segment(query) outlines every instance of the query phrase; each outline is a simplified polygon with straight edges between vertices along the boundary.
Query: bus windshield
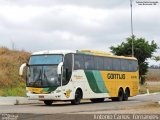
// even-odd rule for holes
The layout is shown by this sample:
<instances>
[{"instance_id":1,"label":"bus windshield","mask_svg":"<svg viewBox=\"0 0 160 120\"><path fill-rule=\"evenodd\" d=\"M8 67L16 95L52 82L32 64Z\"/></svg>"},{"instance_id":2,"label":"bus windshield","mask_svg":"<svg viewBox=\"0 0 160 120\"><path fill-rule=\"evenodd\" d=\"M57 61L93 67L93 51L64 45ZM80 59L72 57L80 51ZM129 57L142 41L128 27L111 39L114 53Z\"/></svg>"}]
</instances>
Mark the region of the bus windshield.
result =
<instances>
[{"instance_id":1,"label":"bus windshield","mask_svg":"<svg viewBox=\"0 0 160 120\"><path fill-rule=\"evenodd\" d=\"M60 62L62 62L62 60L63 56L61 55L37 55L35 56L31 56L31 58L30 58L28 67L27 72L27 86L34 87L46 87L55 86L59 86L61 85L61 81L60 78L57 73L57 67Z\"/></svg>"}]
</instances>

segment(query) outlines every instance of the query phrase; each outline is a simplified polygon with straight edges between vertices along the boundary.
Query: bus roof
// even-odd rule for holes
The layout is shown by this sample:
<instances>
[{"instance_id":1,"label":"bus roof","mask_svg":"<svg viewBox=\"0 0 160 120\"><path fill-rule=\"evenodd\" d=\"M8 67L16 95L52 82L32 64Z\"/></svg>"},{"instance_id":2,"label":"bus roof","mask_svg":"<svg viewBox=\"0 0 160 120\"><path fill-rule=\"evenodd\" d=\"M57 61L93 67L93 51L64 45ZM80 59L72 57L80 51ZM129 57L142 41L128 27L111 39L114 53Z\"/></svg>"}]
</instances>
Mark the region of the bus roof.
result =
<instances>
[{"instance_id":1,"label":"bus roof","mask_svg":"<svg viewBox=\"0 0 160 120\"><path fill-rule=\"evenodd\" d=\"M46 51L41 51L32 53L32 55L36 55L51 54L63 54L64 55L70 53L77 53L89 55L99 56L103 56L115 58L131 59L138 60L134 57L119 56L114 55L111 53L102 51L92 50L78 50L74 51L70 50L44 50Z\"/></svg>"},{"instance_id":2,"label":"bus roof","mask_svg":"<svg viewBox=\"0 0 160 120\"><path fill-rule=\"evenodd\" d=\"M111 53L102 51L90 50L81 50L77 52L79 52L79 53L92 55L99 56L103 56L115 58L120 58L127 59L131 59L138 60L134 57L130 57L126 56L128 57L124 56L120 56L114 55Z\"/></svg>"},{"instance_id":3,"label":"bus roof","mask_svg":"<svg viewBox=\"0 0 160 120\"><path fill-rule=\"evenodd\" d=\"M66 50L44 50L46 51L41 51L32 53L32 55L37 55L50 54L63 54L64 55L68 53L76 53L76 51Z\"/></svg>"}]
</instances>

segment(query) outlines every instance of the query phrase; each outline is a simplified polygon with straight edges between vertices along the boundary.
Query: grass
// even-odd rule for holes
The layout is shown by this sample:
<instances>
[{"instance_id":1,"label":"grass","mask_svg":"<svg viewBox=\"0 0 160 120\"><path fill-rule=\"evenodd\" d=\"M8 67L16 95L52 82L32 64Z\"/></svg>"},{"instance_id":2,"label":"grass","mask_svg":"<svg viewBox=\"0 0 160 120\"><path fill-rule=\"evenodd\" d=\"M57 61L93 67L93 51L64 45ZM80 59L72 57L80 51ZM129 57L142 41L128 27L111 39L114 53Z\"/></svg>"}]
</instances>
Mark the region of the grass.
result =
<instances>
[{"instance_id":1,"label":"grass","mask_svg":"<svg viewBox=\"0 0 160 120\"><path fill-rule=\"evenodd\" d=\"M146 81L160 81L160 69L149 69L149 70L146 76Z\"/></svg>"},{"instance_id":2,"label":"grass","mask_svg":"<svg viewBox=\"0 0 160 120\"><path fill-rule=\"evenodd\" d=\"M150 67L146 76L146 82L160 82L160 69L152 69ZM140 94L144 94L147 93L147 89L148 89L150 93L160 92L160 85L159 84L155 85L157 84L153 85L145 84L143 85L141 85L139 91Z\"/></svg>"},{"instance_id":3,"label":"grass","mask_svg":"<svg viewBox=\"0 0 160 120\"><path fill-rule=\"evenodd\" d=\"M16 86L3 88L0 89L0 96L26 96L26 88L25 83L22 83Z\"/></svg>"},{"instance_id":4,"label":"grass","mask_svg":"<svg viewBox=\"0 0 160 120\"><path fill-rule=\"evenodd\" d=\"M25 96L25 82L24 78L20 78L18 74L18 71L21 64L27 62L30 55L30 53L28 52L23 51L11 50L5 47L0 47L0 96Z\"/></svg>"},{"instance_id":5,"label":"grass","mask_svg":"<svg viewBox=\"0 0 160 120\"><path fill-rule=\"evenodd\" d=\"M146 94L147 93L147 89L148 89L150 93L160 92L160 85L141 85L139 91L140 94Z\"/></svg>"},{"instance_id":6,"label":"grass","mask_svg":"<svg viewBox=\"0 0 160 120\"><path fill-rule=\"evenodd\" d=\"M20 83L20 79L18 73L19 68L22 63L27 62L28 59L30 55L30 53L22 51L10 50L7 48L2 47L1 49L0 47L0 88L4 88L12 86L16 86Z\"/></svg>"}]
</instances>

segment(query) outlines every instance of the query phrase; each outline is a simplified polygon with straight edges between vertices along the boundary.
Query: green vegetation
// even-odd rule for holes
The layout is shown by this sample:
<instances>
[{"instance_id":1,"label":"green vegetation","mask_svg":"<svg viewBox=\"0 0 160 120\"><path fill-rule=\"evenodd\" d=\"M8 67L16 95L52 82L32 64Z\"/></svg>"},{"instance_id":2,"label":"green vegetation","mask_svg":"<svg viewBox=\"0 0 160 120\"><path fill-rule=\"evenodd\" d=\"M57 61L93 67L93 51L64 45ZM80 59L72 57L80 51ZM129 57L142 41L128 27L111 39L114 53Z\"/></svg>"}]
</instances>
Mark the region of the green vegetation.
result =
<instances>
[{"instance_id":1,"label":"green vegetation","mask_svg":"<svg viewBox=\"0 0 160 120\"><path fill-rule=\"evenodd\" d=\"M18 73L20 65L25 62L27 62L28 59L30 55L30 53L23 51L9 50L8 48L2 47L0 49L0 95L5 96L23 96L25 95L25 80L19 77ZM24 89L22 89L23 87Z\"/></svg>"},{"instance_id":2,"label":"green vegetation","mask_svg":"<svg viewBox=\"0 0 160 120\"><path fill-rule=\"evenodd\" d=\"M26 96L26 87L24 82L21 82L19 85L11 87L8 87L4 88L4 87L0 89L0 96Z\"/></svg>"},{"instance_id":3,"label":"green vegetation","mask_svg":"<svg viewBox=\"0 0 160 120\"><path fill-rule=\"evenodd\" d=\"M137 38L135 36L127 38L127 41L126 42L122 42L121 45L116 46L118 47L111 46L111 49L113 53L117 55L130 56L132 55L132 38L133 38L134 52L134 56L138 59L139 69L139 74L141 78L141 84L144 84L146 76L145 78L145 76L148 70L148 63L146 62L147 58L151 58L153 53L154 52L155 52L157 48L158 48L156 42L155 44L153 40L151 43L150 43L143 38Z\"/></svg>"},{"instance_id":4,"label":"green vegetation","mask_svg":"<svg viewBox=\"0 0 160 120\"><path fill-rule=\"evenodd\" d=\"M153 59L156 61L160 61L160 56L153 56Z\"/></svg>"}]
</instances>

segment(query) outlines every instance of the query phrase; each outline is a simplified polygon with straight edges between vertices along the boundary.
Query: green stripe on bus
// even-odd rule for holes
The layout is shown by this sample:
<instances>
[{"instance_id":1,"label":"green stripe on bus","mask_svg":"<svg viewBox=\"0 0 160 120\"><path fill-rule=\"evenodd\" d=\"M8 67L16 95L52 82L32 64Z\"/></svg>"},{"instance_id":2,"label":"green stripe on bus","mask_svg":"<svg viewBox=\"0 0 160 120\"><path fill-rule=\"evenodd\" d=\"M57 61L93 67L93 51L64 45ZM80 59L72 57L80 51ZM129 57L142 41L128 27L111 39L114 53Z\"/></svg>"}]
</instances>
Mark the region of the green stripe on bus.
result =
<instances>
[{"instance_id":1,"label":"green stripe on bus","mask_svg":"<svg viewBox=\"0 0 160 120\"><path fill-rule=\"evenodd\" d=\"M87 70L86 69L85 74L89 83L90 87L91 88L93 92L98 93L102 93L102 92L99 88L97 84L96 80L92 71L91 70Z\"/></svg>"},{"instance_id":2,"label":"green stripe on bus","mask_svg":"<svg viewBox=\"0 0 160 120\"><path fill-rule=\"evenodd\" d=\"M98 86L98 87L102 93L108 93L108 91L106 87L100 72L98 71L93 71L93 74L95 78L96 82Z\"/></svg>"},{"instance_id":3,"label":"green stripe on bus","mask_svg":"<svg viewBox=\"0 0 160 120\"><path fill-rule=\"evenodd\" d=\"M51 92L56 90L58 88L56 87L53 86L53 87L44 88L43 91L46 92Z\"/></svg>"}]
</instances>

